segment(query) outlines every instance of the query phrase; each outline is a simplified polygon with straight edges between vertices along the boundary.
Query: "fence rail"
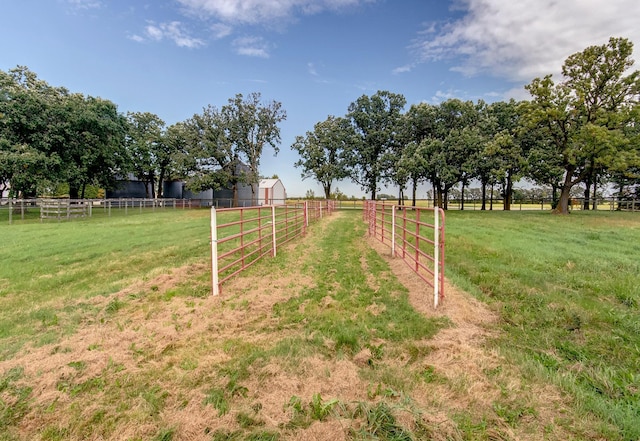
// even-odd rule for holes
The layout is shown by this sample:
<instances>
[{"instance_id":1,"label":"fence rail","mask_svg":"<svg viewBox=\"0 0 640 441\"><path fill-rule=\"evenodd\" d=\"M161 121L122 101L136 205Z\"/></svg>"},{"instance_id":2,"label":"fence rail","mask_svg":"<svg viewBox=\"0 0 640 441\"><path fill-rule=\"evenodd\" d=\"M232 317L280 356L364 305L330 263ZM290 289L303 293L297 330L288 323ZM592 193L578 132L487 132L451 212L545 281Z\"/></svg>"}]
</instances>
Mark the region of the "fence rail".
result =
<instances>
[{"instance_id":1,"label":"fence rail","mask_svg":"<svg viewBox=\"0 0 640 441\"><path fill-rule=\"evenodd\" d=\"M223 283L246 269L267 255L276 256L278 248L304 235L309 224L331 214L336 206L329 201L314 201L318 204L303 203L219 209L211 206L211 255L212 291L214 295L219 295Z\"/></svg>"},{"instance_id":2,"label":"fence rail","mask_svg":"<svg viewBox=\"0 0 640 441\"><path fill-rule=\"evenodd\" d=\"M56 219L60 221L64 219L68 220L72 218L79 217L91 216L92 208L92 202L87 200L54 199L42 199L40 202L40 220L42 221L46 219Z\"/></svg>"},{"instance_id":3,"label":"fence rail","mask_svg":"<svg viewBox=\"0 0 640 441\"><path fill-rule=\"evenodd\" d=\"M365 208L363 212L363 220L368 223L368 234L384 244L390 247L392 256L402 258L407 265L433 289L434 309L444 297L444 283L445 257L444 253L445 235L445 223L444 210L437 208L426 208L401 206L372 201L365 201Z\"/></svg>"}]
</instances>

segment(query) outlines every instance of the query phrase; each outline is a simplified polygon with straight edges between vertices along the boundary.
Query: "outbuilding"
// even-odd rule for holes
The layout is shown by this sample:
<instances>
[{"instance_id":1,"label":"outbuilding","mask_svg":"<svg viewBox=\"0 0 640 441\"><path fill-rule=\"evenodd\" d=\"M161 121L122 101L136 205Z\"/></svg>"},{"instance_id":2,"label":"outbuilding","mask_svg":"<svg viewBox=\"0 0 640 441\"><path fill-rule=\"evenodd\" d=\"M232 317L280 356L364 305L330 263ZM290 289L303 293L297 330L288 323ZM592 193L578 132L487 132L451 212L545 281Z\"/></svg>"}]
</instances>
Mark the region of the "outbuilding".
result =
<instances>
[{"instance_id":1,"label":"outbuilding","mask_svg":"<svg viewBox=\"0 0 640 441\"><path fill-rule=\"evenodd\" d=\"M280 179L262 179L259 184L258 199L259 205L274 205L285 204L286 200L286 191L284 186Z\"/></svg>"}]
</instances>

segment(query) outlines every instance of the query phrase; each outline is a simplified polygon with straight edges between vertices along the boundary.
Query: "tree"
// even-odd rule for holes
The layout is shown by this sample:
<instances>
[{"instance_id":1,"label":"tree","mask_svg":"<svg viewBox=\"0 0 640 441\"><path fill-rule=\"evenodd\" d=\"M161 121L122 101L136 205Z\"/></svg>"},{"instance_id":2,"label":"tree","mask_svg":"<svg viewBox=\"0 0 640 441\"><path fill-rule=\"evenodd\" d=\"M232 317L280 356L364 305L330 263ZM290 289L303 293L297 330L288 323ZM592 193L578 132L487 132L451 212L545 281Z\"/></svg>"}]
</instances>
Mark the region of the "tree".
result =
<instances>
[{"instance_id":1,"label":"tree","mask_svg":"<svg viewBox=\"0 0 640 441\"><path fill-rule=\"evenodd\" d=\"M337 118L330 115L326 120L315 124L313 132L307 132L305 136L297 136L291 148L297 152L302 157L295 163L295 167L302 167L302 179L313 178L322 185L326 199L330 198L332 185L334 181L346 178L348 174L345 158L345 152L353 142L354 132L348 121L344 118Z\"/></svg>"},{"instance_id":2,"label":"tree","mask_svg":"<svg viewBox=\"0 0 640 441\"><path fill-rule=\"evenodd\" d=\"M463 101L456 99L451 99L441 103L436 109L433 136L422 141L422 150L427 166L427 176L434 189L434 205L447 209L448 192L460 182L466 184L473 175L473 164L477 156L480 145L481 137L478 126L479 120L479 113L477 107L470 101Z\"/></svg>"},{"instance_id":3,"label":"tree","mask_svg":"<svg viewBox=\"0 0 640 441\"><path fill-rule=\"evenodd\" d=\"M92 97L85 97L80 94L73 94L65 97L64 102L64 119L58 124L61 129L59 135L64 141L63 147L59 153L64 165L63 177L69 186L69 197L74 198L84 198L86 187L90 185L97 185L108 189L115 185L117 174L121 174L126 167L128 159L124 146L126 126L125 118L118 113L116 105L110 101Z\"/></svg>"},{"instance_id":4,"label":"tree","mask_svg":"<svg viewBox=\"0 0 640 441\"><path fill-rule=\"evenodd\" d=\"M520 116L518 110L518 104L513 99L508 102L495 102L488 106L488 115L491 120L492 132L490 139L485 148L483 156L489 159L493 167L491 173L502 184L503 196L503 209L508 212L512 202L513 184L519 180L525 173L527 164L527 151L531 146L526 131L520 131Z\"/></svg>"},{"instance_id":5,"label":"tree","mask_svg":"<svg viewBox=\"0 0 640 441\"><path fill-rule=\"evenodd\" d=\"M196 114L184 125L188 154L181 156L181 168L188 177L187 187L195 190L216 189L231 187L233 192L233 205L238 206L238 184L246 183L251 185L253 203L255 203L255 186L258 182L260 157L265 145L271 145L275 152L279 151L280 134L279 123L285 119L286 115L279 102L260 103L260 94L252 93L245 100L240 93L233 99L229 99L228 104L219 109L210 105L200 114ZM248 171L242 167L243 163L248 166Z\"/></svg>"},{"instance_id":6,"label":"tree","mask_svg":"<svg viewBox=\"0 0 640 441\"><path fill-rule=\"evenodd\" d=\"M278 124L286 119L286 113L282 108L282 103L275 101L261 103L261 95L257 93L251 93L245 99L242 94L237 94L235 98L229 100L227 105L222 108L221 113L225 126L225 134L234 151L244 156L250 171L248 181L252 189L252 203L256 202L255 185L258 184L260 159L265 145L270 145L276 155L279 151L280 131Z\"/></svg>"},{"instance_id":7,"label":"tree","mask_svg":"<svg viewBox=\"0 0 640 441\"><path fill-rule=\"evenodd\" d=\"M427 158L425 150L426 146L423 141L434 137L434 128L436 117L436 108L426 103L421 103L416 105L412 105L408 112L403 115L403 124L402 141L405 145L398 165L405 170L411 183L412 191L412 206L416 206L416 194L419 183L427 178Z\"/></svg>"},{"instance_id":8,"label":"tree","mask_svg":"<svg viewBox=\"0 0 640 441\"><path fill-rule=\"evenodd\" d=\"M407 102L404 96L386 91L379 91L371 97L364 95L349 105L347 117L351 122L356 133L356 138L347 153L350 177L366 191L371 193L371 199L375 201L379 183L386 173L385 164L381 160L383 155L391 151L397 140L400 127L401 112Z\"/></svg>"},{"instance_id":9,"label":"tree","mask_svg":"<svg viewBox=\"0 0 640 441\"><path fill-rule=\"evenodd\" d=\"M5 73L0 71L0 139L5 140L2 144L3 165L0 174L4 180L10 181L13 193L31 196L48 191L60 183L68 183L71 198L83 197L86 186L92 184L108 187L115 182L115 174L121 170L126 159L123 150L124 122L115 105L107 100L70 93L65 89L50 86L27 68L20 66ZM19 162L23 162L22 168L15 168Z\"/></svg>"},{"instance_id":10,"label":"tree","mask_svg":"<svg viewBox=\"0 0 640 441\"><path fill-rule=\"evenodd\" d=\"M188 143L185 123L179 122L168 127L163 133L160 142L156 145L155 154L155 161L156 159L158 189L157 194L158 198L163 197L163 182L177 172L177 164L178 158L182 157L186 154Z\"/></svg>"},{"instance_id":11,"label":"tree","mask_svg":"<svg viewBox=\"0 0 640 441\"><path fill-rule=\"evenodd\" d=\"M69 93L64 88L53 88L24 66L19 66L6 72L0 71L0 178L3 184L10 183L12 195L26 197L35 196L60 180L63 163L58 153L64 143L53 129L59 117L62 99Z\"/></svg>"},{"instance_id":12,"label":"tree","mask_svg":"<svg viewBox=\"0 0 640 441\"><path fill-rule=\"evenodd\" d=\"M215 190L226 187L231 187L233 194L233 205L238 206L238 183L247 182L247 178L240 168L241 154L228 136L228 130L224 116L217 108L210 105L203 109L202 114L196 114L185 122L184 126L187 143L187 153L181 156L180 165L182 172L187 178L187 188L198 191L209 189Z\"/></svg>"},{"instance_id":13,"label":"tree","mask_svg":"<svg viewBox=\"0 0 640 441\"><path fill-rule=\"evenodd\" d=\"M130 157L132 170L135 176L145 184L146 197L156 198L156 180L158 169L158 156L157 152L161 149L163 133L165 124L163 120L158 116L149 112L129 112L127 115L128 120L127 141L128 152Z\"/></svg>"},{"instance_id":14,"label":"tree","mask_svg":"<svg viewBox=\"0 0 640 441\"><path fill-rule=\"evenodd\" d=\"M536 78L526 88L534 98L528 105L526 117L528 124L545 130L549 148L548 155L556 161L559 156L564 173L560 197L555 213L567 214L571 189L579 183L591 184L595 175L609 168L629 145L628 138L623 134L630 117L632 108L636 104L640 87L640 72L626 73L633 64L631 57L633 45L628 39L612 37L606 45L588 47L584 51L571 55L565 62L562 70L564 81L556 85L549 74L542 79Z\"/></svg>"}]
</instances>

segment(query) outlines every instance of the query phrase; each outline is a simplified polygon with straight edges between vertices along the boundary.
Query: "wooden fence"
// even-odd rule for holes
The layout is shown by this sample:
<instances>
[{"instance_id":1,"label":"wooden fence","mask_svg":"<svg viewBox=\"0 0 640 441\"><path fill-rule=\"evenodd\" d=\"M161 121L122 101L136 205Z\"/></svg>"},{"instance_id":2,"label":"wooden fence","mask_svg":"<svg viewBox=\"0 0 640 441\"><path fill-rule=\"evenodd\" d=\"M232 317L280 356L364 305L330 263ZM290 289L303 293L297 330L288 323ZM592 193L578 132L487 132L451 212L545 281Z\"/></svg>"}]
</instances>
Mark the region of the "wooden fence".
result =
<instances>
[{"instance_id":1,"label":"wooden fence","mask_svg":"<svg viewBox=\"0 0 640 441\"><path fill-rule=\"evenodd\" d=\"M54 199L53 199L42 199L40 202L40 220L53 219L60 221L64 219L68 220L72 218L91 216L92 210L92 202L89 200Z\"/></svg>"}]
</instances>

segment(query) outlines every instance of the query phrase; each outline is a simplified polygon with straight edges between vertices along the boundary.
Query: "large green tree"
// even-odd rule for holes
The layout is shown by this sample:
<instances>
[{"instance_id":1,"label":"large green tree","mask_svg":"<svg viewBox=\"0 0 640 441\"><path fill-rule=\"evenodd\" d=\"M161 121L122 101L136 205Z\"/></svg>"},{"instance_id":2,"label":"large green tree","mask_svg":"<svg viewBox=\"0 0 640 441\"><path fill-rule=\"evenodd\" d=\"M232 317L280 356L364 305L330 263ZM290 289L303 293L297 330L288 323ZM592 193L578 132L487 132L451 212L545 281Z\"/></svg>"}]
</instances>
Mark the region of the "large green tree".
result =
<instances>
[{"instance_id":1,"label":"large green tree","mask_svg":"<svg viewBox=\"0 0 640 441\"><path fill-rule=\"evenodd\" d=\"M259 93L252 93L246 98L239 94L220 109L210 105L200 114L196 114L184 124L189 153L184 159L183 163L189 177L187 181L189 188L198 190L232 187L234 205L238 205L238 184L243 183L251 185L252 191L252 203L256 202L256 184L258 183L260 158L265 145L270 145L276 154L279 150L280 134L279 124L287 118L280 102L273 101L266 103L260 102L261 97Z\"/></svg>"},{"instance_id":2,"label":"large green tree","mask_svg":"<svg viewBox=\"0 0 640 441\"><path fill-rule=\"evenodd\" d=\"M80 94L73 94L66 97L64 101L64 113L59 123L60 130L59 135L65 141L59 153L64 165L62 178L69 184L69 197L74 198L84 198L87 185L95 185L105 188L112 188L116 183L116 176L120 174L126 169L128 160L124 145L126 126L125 118L118 113L116 105L110 101L93 97L86 97Z\"/></svg>"},{"instance_id":3,"label":"large green tree","mask_svg":"<svg viewBox=\"0 0 640 441\"><path fill-rule=\"evenodd\" d=\"M248 182L251 186L252 192L252 203L256 203L256 188L259 181L259 171L260 161L265 145L271 146L276 155L279 151L279 145L281 140L279 124L286 119L286 111L282 108L282 104L276 101L262 102L260 93L253 92L246 97L238 93L235 98L229 99L228 104L221 109L221 113L225 127L225 135L235 152L243 156L249 168Z\"/></svg>"},{"instance_id":4,"label":"large green tree","mask_svg":"<svg viewBox=\"0 0 640 441\"><path fill-rule=\"evenodd\" d=\"M416 206L417 189L418 185L423 181L427 179L427 160L426 145L423 141L428 140L434 137L436 114L436 107L425 103L420 103L411 106L407 112L403 115L402 128L402 142L405 146L399 159L398 166L405 171L411 185L412 201L412 205Z\"/></svg>"},{"instance_id":5,"label":"large green tree","mask_svg":"<svg viewBox=\"0 0 640 441\"><path fill-rule=\"evenodd\" d=\"M379 91L371 97L364 95L349 105L347 117L351 122L356 132L356 138L347 154L351 179L372 195L370 199L375 200L379 184L389 171L387 167L388 163L383 161L384 155L394 151L394 148L398 142L399 133L401 129L401 113L406 103L404 96L386 91Z\"/></svg>"},{"instance_id":6,"label":"large green tree","mask_svg":"<svg viewBox=\"0 0 640 441\"><path fill-rule=\"evenodd\" d=\"M330 198L333 182L348 177L348 172L345 159L345 153L352 144L355 134L352 127L346 119L329 116L326 120L315 124L313 132L307 132L305 136L297 136L291 148L299 153L300 158L294 165L302 169L302 179L312 178L322 185L326 199Z\"/></svg>"},{"instance_id":7,"label":"large green tree","mask_svg":"<svg viewBox=\"0 0 640 441\"><path fill-rule=\"evenodd\" d=\"M0 177L3 181L3 185L9 185L13 196L33 197L51 187L60 180L63 163L58 153L64 141L52 129L51 123L59 121L58 114L62 106L62 100L68 93L66 89L51 87L26 67L19 66L6 72L0 70Z\"/></svg>"},{"instance_id":8,"label":"large green tree","mask_svg":"<svg viewBox=\"0 0 640 441\"><path fill-rule=\"evenodd\" d=\"M165 129L165 124L163 120L155 114L148 112L130 112L127 114L128 124L127 137L126 141L130 162L131 169L137 179L145 183L146 197L156 198L156 181L159 167L158 160L159 160L158 153L162 148L163 138L163 133Z\"/></svg>"},{"instance_id":9,"label":"large green tree","mask_svg":"<svg viewBox=\"0 0 640 441\"><path fill-rule=\"evenodd\" d=\"M71 93L64 88L50 86L27 68L20 66L7 72L0 72L0 137L1 141L0 179L10 184L14 195L31 196L48 192L58 183L68 183L71 197L80 197L88 184L95 184L106 187L113 184L115 174L121 171L126 159L123 150L124 122L115 105L110 101Z\"/></svg>"},{"instance_id":10,"label":"large green tree","mask_svg":"<svg viewBox=\"0 0 640 441\"><path fill-rule=\"evenodd\" d=\"M491 133L482 155L482 159L488 159L493 167L491 173L502 186L503 200L503 209L507 211L511 208L514 183L524 176L527 169L527 156L533 139L527 136L527 132L520 130L520 116L518 103L513 99L507 102L500 101L488 105L487 113Z\"/></svg>"},{"instance_id":11,"label":"large green tree","mask_svg":"<svg viewBox=\"0 0 640 441\"><path fill-rule=\"evenodd\" d=\"M456 99L449 99L439 104L436 108L433 136L422 141L425 158L427 165L427 175L433 186L435 204L446 209L448 205L448 192L459 183L467 181L473 177L474 164L481 146L482 137L479 127L480 114L477 107L473 102Z\"/></svg>"},{"instance_id":12,"label":"large green tree","mask_svg":"<svg viewBox=\"0 0 640 441\"><path fill-rule=\"evenodd\" d=\"M629 139L625 135L624 130L630 120L631 110L637 103L640 86L640 73L636 71L628 72L633 65L632 54L633 45L627 38L611 38L606 45L592 46L567 58L562 69L564 80L556 85L549 75L542 79L536 78L526 87L533 99L527 107L526 120L529 125L545 130L547 139L548 155L551 161L560 161L564 173L560 197L555 212L562 214L568 213L571 190L575 185L582 183L588 187L594 182L595 176L611 167L629 147Z\"/></svg>"},{"instance_id":13,"label":"large green tree","mask_svg":"<svg viewBox=\"0 0 640 441\"><path fill-rule=\"evenodd\" d=\"M187 154L182 156L181 167L183 173L187 178L187 188L197 191L230 187L233 193L233 205L238 206L238 184L247 182L248 178L240 167L242 154L230 138L225 118L217 107L210 105L203 109L202 113L195 115L185 122L185 134L187 142Z\"/></svg>"}]
</instances>

